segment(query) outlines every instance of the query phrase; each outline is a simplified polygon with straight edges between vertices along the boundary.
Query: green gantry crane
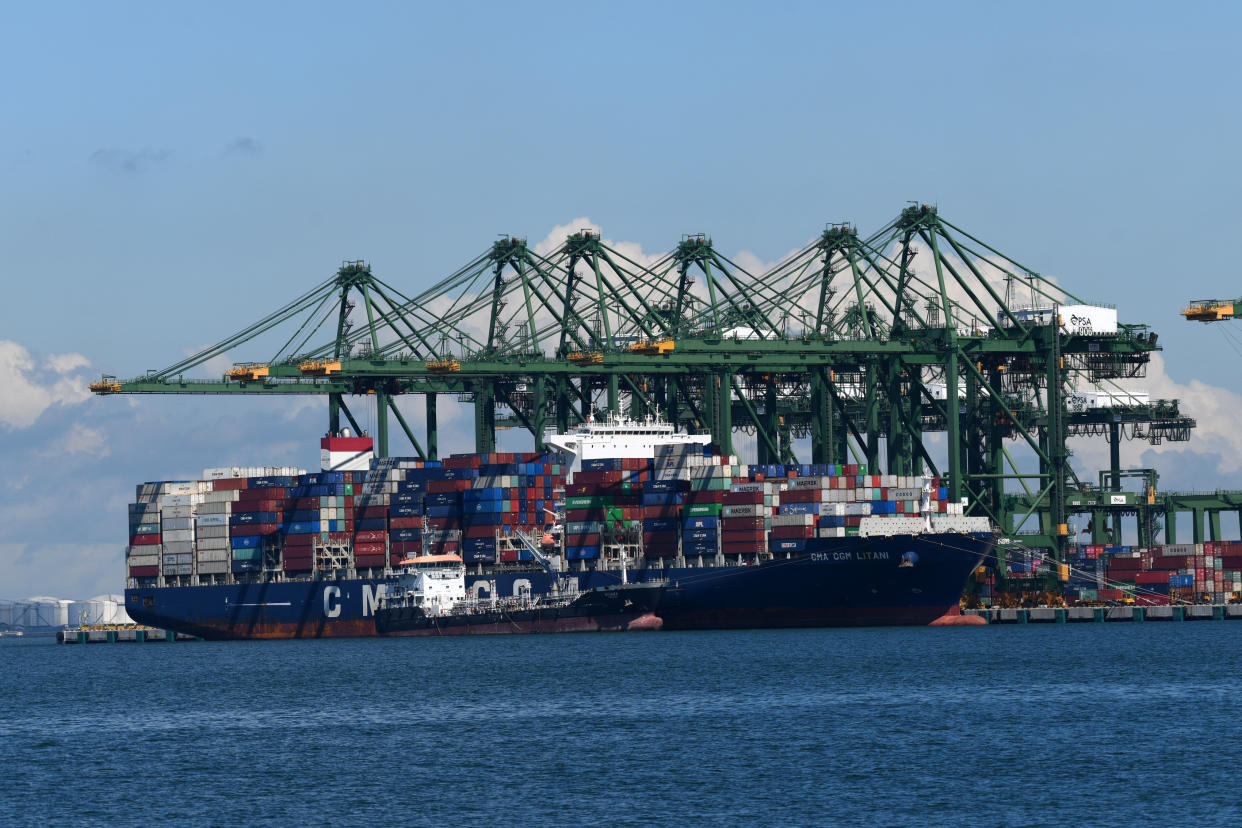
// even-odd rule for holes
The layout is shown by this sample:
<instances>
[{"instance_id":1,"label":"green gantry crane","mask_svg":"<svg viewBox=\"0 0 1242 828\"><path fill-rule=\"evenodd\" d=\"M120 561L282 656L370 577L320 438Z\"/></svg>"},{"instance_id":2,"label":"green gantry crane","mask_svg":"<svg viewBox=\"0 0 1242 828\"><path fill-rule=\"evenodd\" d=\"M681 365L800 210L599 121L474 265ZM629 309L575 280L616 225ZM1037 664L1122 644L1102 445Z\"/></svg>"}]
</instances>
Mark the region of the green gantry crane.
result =
<instances>
[{"instance_id":1,"label":"green gantry crane","mask_svg":"<svg viewBox=\"0 0 1242 828\"><path fill-rule=\"evenodd\" d=\"M411 295L378 278L364 261L345 261L333 277L239 332L167 368L127 380L108 375L91 387L97 393L326 394L329 431L338 432L342 418L362 432L346 398L366 395L377 403L376 452L388 455L390 415L420 457L438 457L437 397L446 393L473 403L475 450L493 451L498 428L520 426L541 450L546 428L564 429L604 411L660 415L693 432L709 432L731 454L736 433L754 435L758 463L798 463L795 441L809 438L809 463L864 463L877 473L938 475L951 492L1024 544L1045 548L1061 560L1070 544L1069 516L1092 487L1079 480L1070 463L1069 437L1097 435L1111 439L1113 488L1120 488L1118 445L1123 435L1154 442L1188 439L1194 421L1182 415L1176 400L1130 400L1102 409L1078 409L1069 403L1077 385L1100 388L1143 375L1157 338L1143 325L1115 323L1097 329L1063 317L1062 309L1096 307L945 220L933 206L914 203L867 237L849 223L829 223L808 245L757 275L719 253L708 235L690 233L666 254L641 262L588 229L573 233L556 249L542 254L508 233L448 276ZM244 347L269 348L266 360L240 362L219 379L189 376L208 361ZM412 394L424 398L426 433L420 441L397 403Z\"/></svg>"}]
</instances>

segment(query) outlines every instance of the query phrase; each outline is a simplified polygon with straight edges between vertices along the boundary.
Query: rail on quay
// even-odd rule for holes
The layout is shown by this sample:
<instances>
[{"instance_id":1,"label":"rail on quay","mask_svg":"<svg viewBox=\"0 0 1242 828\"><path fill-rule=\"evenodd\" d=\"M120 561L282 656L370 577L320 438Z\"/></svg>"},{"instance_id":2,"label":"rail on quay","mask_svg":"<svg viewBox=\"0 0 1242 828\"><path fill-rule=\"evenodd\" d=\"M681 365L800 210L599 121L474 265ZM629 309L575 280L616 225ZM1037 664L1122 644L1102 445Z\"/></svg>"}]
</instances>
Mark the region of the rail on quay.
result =
<instances>
[{"instance_id":1,"label":"rail on quay","mask_svg":"<svg viewBox=\"0 0 1242 828\"><path fill-rule=\"evenodd\" d=\"M1186 621L1242 619L1242 604L1214 605L1175 605L1053 608L1049 607L1029 608L994 608L965 610L962 614L981 617L989 624L1017 624L1040 623L1060 624L1073 623Z\"/></svg>"},{"instance_id":2,"label":"rail on quay","mask_svg":"<svg viewBox=\"0 0 1242 828\"><path fill-rule=\"evenodd\" d=\"M204 640L198 637L166 630L150 628L116 628L112 629L73 629L57 632L57 642L61 644L128 643L140 643L198 641Z\"/></svg>"}]
</instances>

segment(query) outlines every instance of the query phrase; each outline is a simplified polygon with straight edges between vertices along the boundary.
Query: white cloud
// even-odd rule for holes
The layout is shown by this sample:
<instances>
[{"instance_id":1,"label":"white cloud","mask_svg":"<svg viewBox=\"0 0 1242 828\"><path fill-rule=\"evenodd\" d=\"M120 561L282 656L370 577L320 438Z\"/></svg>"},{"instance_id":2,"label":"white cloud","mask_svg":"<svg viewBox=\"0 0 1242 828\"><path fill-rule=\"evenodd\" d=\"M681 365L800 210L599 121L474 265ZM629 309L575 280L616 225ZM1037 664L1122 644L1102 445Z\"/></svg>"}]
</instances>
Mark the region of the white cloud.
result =
<instances>
[{"instance_id":1,"label":"white cloud","mask_svg":"<svg viewBox=\"0 0 1242 828\"><path fill-rule=\"evenodd\" d=\"M58 453L69 454L80 454L92 455L98 458L106 458L111 452L105 436L101 430L88 427L80 423L75 423L58 445Z\"/></svg>"},{"instance_id":2,"label":"white cloud","mask_svg":"<svg viewBox=\"0 0 1242 828\"><path fill-rule=\"evenodd\" d=\"M1232 474L1242 469L1242 430L1238 426L1239 412L1242 412L1242 396L1223 388L1193 378L1186 384L1177 383L1166 371L1163 355L1153 353L1144 384L1153 399L1177 399L1181 401L1180 412L1195 419L1197 424L1188 443L1166 443L1148 448L1151 452L1160 453L1187 451L1217 458L1216 472L1220 474Z\"/></svg>"},{"instance_id":3,"label":"white cloud","mask_svg":"<svg viewBox=\"0 0 1242 828\"><path fill-rule=\"evenodd\" d=\"M49 356L38 362L24 346L12 341L0 341L0 385L5 389L0 399L0 424L10 429L22 429L31 426L53 405L76 405L90 397L87 377L74 372L89 365L89 360L76 353Z\"/></svg>"}]
</instances>

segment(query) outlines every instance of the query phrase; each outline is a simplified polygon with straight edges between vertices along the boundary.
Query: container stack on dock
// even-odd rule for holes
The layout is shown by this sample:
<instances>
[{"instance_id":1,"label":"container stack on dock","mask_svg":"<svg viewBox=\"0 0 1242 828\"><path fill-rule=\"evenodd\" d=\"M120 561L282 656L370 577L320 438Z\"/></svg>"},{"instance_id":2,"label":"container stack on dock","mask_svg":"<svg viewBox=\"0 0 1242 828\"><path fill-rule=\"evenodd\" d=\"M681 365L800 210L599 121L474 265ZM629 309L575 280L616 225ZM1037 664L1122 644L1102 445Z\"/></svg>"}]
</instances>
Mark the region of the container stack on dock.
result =
<instances>
[{"instance_id":1,"label":"container stack on dock","mask_svg":"<svg viewBox=\"0 0 1242 828\"><path fill-rule=\"evenodd\" d=\"M1101 545L1081 546L1075 552L1066 585L1065 596L1069 602L1124 601L1133 600L1136 604L1147 605L1203 601L1219 604L1228 603L1242 595L1242 541L1214 541L1201 544L1182 544L1148 547ZM1038 572L1040 563L1032 560L1023 569Z\"/></svg>"}]
</instances>

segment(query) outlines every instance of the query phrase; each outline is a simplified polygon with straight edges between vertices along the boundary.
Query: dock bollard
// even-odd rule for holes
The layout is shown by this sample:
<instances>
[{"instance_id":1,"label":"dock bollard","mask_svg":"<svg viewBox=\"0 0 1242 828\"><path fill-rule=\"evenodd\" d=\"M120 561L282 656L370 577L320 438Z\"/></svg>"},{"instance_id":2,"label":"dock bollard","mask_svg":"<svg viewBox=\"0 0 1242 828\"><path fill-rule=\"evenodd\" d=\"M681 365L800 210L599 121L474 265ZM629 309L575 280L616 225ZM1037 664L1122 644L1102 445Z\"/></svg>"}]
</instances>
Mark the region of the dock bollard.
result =
<instances>
[{"instance_id":1,"label":"dock bollard","mask_svg":"<svg viewBox=\"0 0 1242 828\"><path fill-rule=\"evenodd\" d=\"M1132 620L1136 622L1141 622L1145 621L1145 608L1140 606L1134 606L1132 609Z\"/></svg>"},{"instance_id":2,"label":"dock bollard","mask_svg":"<svg viewBox=\"0 0 1242 828\"><path fill-rule=\"evenodd\" d=\"M135 639L137 643L145 643L146 639L146 630L138 629L136 632L136 639Z\"/></svg>"},{"instance_id":3,"label":"dock bollard","mask_svg":"<svg viewBox=\"0 0 1242 828\"><path fill-rule=\"evenodd\" d=\"M1067 624L1068 610L1064 608L1058 608L1055 612L1056 624Z\"/></svg>"}]
</instances>

